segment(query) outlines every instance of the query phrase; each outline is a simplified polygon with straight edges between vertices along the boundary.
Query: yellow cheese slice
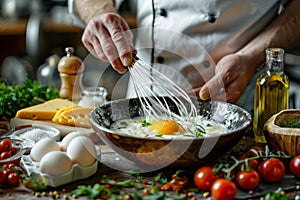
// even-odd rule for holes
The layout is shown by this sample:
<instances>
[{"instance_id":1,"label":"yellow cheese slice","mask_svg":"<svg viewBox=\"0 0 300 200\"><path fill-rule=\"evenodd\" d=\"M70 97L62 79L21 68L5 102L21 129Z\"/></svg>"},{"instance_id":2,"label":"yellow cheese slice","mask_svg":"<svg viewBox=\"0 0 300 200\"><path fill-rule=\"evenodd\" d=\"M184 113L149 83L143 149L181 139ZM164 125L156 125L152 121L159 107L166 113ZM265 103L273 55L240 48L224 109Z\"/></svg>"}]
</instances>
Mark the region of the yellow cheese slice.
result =
<instances>
[{"instance_id":1,"label":"yellow cheese slice","mask_svg":"<svg viewBox=\"0 0 300 200\"><path fill-rule=\"evenodd\" d=\"M71 126L83 127L87 128L91 128L89 121L89 116L90 112L95 108L91 107L86 107L74 106L76 107L71 107L60 110L57 115L53 121L60 124Z\"/></svg>"},{"instance_id":2,"label":"yellow cheese slice","mask_svg":"<svg viewBox=\"0 0 300 200\"><path fill-rule=\"evenodd\" d=\"M20 110L16 113L16 117L23 119L43 120L52 120L57 111L63 108L76 105L72 102L68 100L58 98L56 99L55 99L47 101L44 103L29 107Z\"/></svg>"},{"instance_id":3,"label":"yellow cheese slice","mask_svg":"<svg viewBox=\"0 0 300 200\"><path fill-rule=\"evenodd\" d=\"M56 113L52 119L53 122L60 123L60 118L62 113L68 110L71 110L76 107L80 107L76 105L71 105L73 106L69 106L64 108L59 109Z\"/></svg>"}]
</instances>

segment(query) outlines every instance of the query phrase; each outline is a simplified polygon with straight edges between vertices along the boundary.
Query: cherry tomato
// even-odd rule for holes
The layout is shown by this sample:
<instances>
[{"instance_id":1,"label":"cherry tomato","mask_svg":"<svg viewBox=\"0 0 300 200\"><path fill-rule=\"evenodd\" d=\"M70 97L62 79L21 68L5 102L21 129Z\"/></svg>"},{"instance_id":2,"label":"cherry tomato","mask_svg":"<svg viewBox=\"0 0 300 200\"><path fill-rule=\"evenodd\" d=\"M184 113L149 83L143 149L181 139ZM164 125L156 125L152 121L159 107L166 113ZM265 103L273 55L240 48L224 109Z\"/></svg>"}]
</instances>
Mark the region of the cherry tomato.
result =
<instances>
[{"instance_id":1,"label":"cherry tomato","mask_svg":"<svg viewBox=\"0 0 300 200\"><path fill-rule=\"evenodd\" d=\"M292 174L296 177L300 179L300 155L296 156L290 161L290 163L289 167Z\"/></svg>"},{"instance_id":2,"label":"cherry tomato","mask_svg":"<svg viewBox=\"0 0 300 200\"><path fill-rule=\"evenodd\" d=\"M237 185L242 189L246 190L250 190L256 188L258 186L260 179L258 172L254 170L249 170L251 171L240 171L237 173L236 180Z\"/></svg>"},{"instance_id":3,"label":"cherry tomato","mask_svg":"<svg viewBox=\"0 0 300 200\"><path fill-rule=\"evenodd\" d=\"M196 171L194 175L194 184L200 189L204 191L210 191L212 184L217 178L214 174L213 172L213 168L210 166L203 166Z\"/></svg>"},{"instance_id":4,"label":"cherry tomato","mask_svg":"<svg viewBox=\"0 0 300 200\"><path fill-rule=\"evenodd\" d=\"M7 168L9 168L9 163L6 163L1 166L6 169Z\"/></svg>"},{"instance_id":5,"label":"cherry tomato","mask_svg":"<svg viewBox=\"0 0 300 200\"><path fill-rule=\"evenodd\" d=\"M259 164L258 160L254 159L255 160L248 160L248 164L250 170L251 169L258 171L258 168ZM241 163L238 167L239 169L239 171L244 171L248 170L246 164L246 162ZM249 158L247 155L248 154L244 154L240 156L239 159L240 160L245 160Z\"/></svg>"},{"instance_id":6,"label":"cherry tomato","mask_svg":"<svg viewBox=\"0 0 300 200\"><path fill-rule=\"evenodd\" d=\"M237 192L237 188L234 182L221 178L220 178L215 181L214 181L212 185L211 192L212 196L216 199L214 200L230 200L234 199Z\"/></svg>"},{"instance_id":7,"label":"cherry tomato","mask_svg":"<svg viewBox=\"0 0 300 200\"><path fill-rule=\"evenodd\" d=\"M11 155L10 152L6 151L4 153L3 151L0 155L0 159L3 160L8 158L12 156Z\"/></svg>"},{"instance_id":8,"label":"cherry tomato","mask_svg":"<svg viewBox=\"0 0 300 200\"><path fill-rule=\"evenodd\" d=\"M7 165L7 169L8 168L14 169L16 166L16 165L11 163Z\"/></svg>"},{"instance_id":9,"label":"cherry tomato","mask_svg":"<svg viewBox=\"0 0 300 200\"><path fill-rule=\"evenodd\" d=\"M282 161L276 158L269 158L261 163L258 168L260 176L264 181L272 183L277 182L280 180L281 180L285 173L285 167Z\"/></svg>"},{"instance_id":10,"label":"cherry tomato","mask_svg":"<svg viewBox=\"0 0 300 200\"><path fill-rule=\"evenodd\" d=\"M9 151L12 145L11 140L6 138L7 139L2 139L0 142L0 151L2 152Z\"/></svg>"},{"instance_id":11,"label":"cherry tomato","mask_svg":"<svg viewBox=\"0 0 300 200\"><path fill-rule=\"evenodd\" d=\"M260 157L264 155L265 155L265 151L260 147L255 146L251 147L248 151L248 155L249 157L253 157L260 156Z\"/></svg>"},{"instance_id":12,"label":"cherry tomato","mask_svg":"<svg viewBox=\"0 0 300 200\"><path fill-rule=\"evenodd\" d=\"M10 173L7 178L6 180L9 185L12 186L18 186L19 184L20 175L16 173Z\"/></svg>"},{"instance_id":13,"label":"cherry tomato","mask_svg":"<svg viewBox=\"0 0 300 200\"><path fill-rule=\"evenodd\" d=\"M12 169L7 168L3 171L6 177L6 178L10 175L8 174L14 173L14 170Z\"/></svg>"},{"instance_id":14,"label":"cherry tomato","mask_svg":"<svg viewBox=\"0 0 300 200\"><path fill-rule=\"evenodd\" d=\"M15 155L20 149L17 147L11 146L10 151L9 151L11 155Z\"/></svg>"},{"instance_id":15,"label":"cherry tomato","mask_svg":"<svg viewBox=\"0 0 300 200\"><path fill-rule=\"evenodd\" d=\"M4 171L0 170L0 184L3 184L4 183L6 179L6 175L5 175Z\"/></svg>"}]
</instances>

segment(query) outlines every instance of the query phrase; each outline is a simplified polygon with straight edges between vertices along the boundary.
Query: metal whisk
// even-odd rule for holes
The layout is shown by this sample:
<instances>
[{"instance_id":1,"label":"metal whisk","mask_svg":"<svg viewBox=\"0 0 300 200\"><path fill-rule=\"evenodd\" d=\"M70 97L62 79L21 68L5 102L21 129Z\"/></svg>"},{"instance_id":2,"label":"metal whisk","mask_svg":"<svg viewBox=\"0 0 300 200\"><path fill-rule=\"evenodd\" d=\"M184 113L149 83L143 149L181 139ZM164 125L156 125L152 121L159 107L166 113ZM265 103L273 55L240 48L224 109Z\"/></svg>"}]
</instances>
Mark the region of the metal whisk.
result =
<instances>
[{"instance_id":1,"label":"metal whisk","mask_svg":"<svg viewBox=\"0 0 300 200\"><path fill-rule=\"evenodd\" d=\"M145 62L134 55L134 59L132 64L129 68L130 75L132 79L137 96L139 99L143 111L147 121L165 119L170 119L178 121L189 121L197 116L197 110L195 105L192 100L187 93L166 76L150 66ZM176 114L171 110L173 110L170 105L174 106L178 112Z\"/></svg>"}]
</instances>

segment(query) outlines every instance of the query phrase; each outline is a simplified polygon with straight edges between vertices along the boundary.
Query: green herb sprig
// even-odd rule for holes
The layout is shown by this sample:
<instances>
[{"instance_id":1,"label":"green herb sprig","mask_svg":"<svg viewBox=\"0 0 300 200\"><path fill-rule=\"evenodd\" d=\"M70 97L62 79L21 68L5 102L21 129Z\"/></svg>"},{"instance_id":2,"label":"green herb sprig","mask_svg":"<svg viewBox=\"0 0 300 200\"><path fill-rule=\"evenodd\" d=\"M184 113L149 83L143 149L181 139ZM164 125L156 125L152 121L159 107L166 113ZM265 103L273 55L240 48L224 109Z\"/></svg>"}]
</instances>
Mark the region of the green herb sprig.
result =
<instances>
[{"instance_id":1,"label":"green herb sprig","mask_svg":"<svg viewBox=\"0 0 300 200\"><path fill-rule=\"evenodd\" d=\"M15 84L10 86L5 83L4 82L0 83L0 116L1 120L7 120L14 117L18 110L31 106L45 102L45 101L60 97L58 89L53 86L49 88L47 85L42 85L37 81L32 80L27 77L24 83L19 85Z\"/></svg>"},{"instance_id":2,"label":"green herb sprig","mask_svg":"<svg viewBox=\"0 0 300 200\"><path fill-rule=\"evenodd\" d=\"M148 126L152 124L150 123L145 120L144 119L141 123L142 127Z\"/></svg>"},{"instance_id":3,"label":"green herb sprig","mask_svg":"<svg viewBox=\"0 0 300 200\"><path fill-rule=\"evenodd\" d=\"M184 194L183 188L187 185L187 178L184 176L182 176L182 170L178 170L172 177L169 181L164 173L160 173L155 176L153 180L144 179L137 174L133 174L138 180L131 180L131 179L120 181L108 178L105 174L101 177L100 182L93 185L80 185L70 193L76 197L82 196L86 196L90 199L122 199L145 200L159 199L172 200L186 200L190 199ZM175 191L176 193L171 195L168 191Z\"/></svg>"},{"instance_id":4,"label":"green herb sprig","mask_svg":"<svg viewBox=\"0 0 300 200\"><path fill-rule=\"evenodd\" d=\"M281 127L294 128L300 128L300 121L294 120L290 121L289 121L283 126Z\"/></svg>"}]
</instances>

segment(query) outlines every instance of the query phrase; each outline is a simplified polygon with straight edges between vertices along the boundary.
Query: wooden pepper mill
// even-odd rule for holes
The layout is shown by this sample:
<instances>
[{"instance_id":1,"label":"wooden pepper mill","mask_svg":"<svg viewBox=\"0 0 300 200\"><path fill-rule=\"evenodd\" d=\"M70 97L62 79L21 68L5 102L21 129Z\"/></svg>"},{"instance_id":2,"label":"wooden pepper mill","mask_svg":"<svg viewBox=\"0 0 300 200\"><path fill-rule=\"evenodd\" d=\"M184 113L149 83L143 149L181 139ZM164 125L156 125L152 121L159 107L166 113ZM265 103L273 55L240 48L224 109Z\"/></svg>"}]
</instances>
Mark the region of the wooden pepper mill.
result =
<instances>
[{"instance_id":1,"label":"wooden pepper mill","mask_svg":"<svg viewBox=\"0 0 300 200\"><path fill-rule=\"evenodd\" d=\"M58 64L58 70L60 74L61 81L60 96L62 98L69 99L76 103L80 100L80 96L82 91L82 73L84 69L84 66L82 60L78 57L73 55L74 51L74 47L67 47L65 50L67 55L61 58Z\"/></svg>"}]
</instances>

